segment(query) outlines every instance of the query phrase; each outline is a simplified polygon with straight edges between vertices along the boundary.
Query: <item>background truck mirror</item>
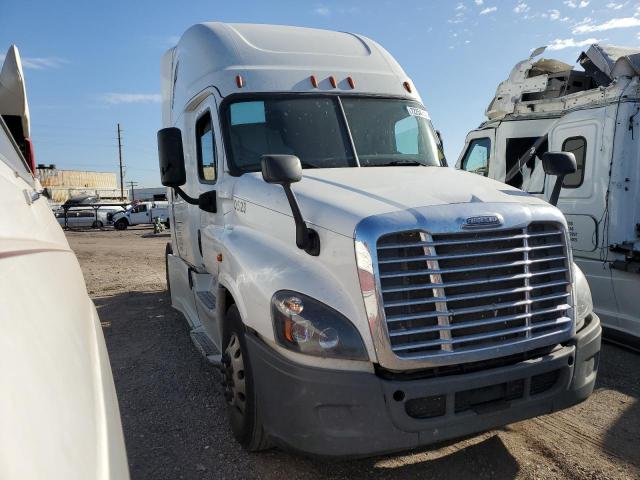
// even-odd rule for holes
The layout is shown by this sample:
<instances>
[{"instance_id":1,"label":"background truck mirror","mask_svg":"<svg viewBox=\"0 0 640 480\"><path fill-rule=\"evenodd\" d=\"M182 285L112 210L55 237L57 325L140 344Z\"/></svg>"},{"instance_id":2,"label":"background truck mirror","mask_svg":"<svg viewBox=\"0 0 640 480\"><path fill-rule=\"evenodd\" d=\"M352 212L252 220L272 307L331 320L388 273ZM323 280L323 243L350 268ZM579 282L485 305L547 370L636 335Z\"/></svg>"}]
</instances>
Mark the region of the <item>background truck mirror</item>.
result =
<instances>
[{"instance_id":1,"label":"background truck mirror","mask_svg":"<svg viewBox=\"0 0 640 480\"><path fill-rule=\"evenodd\" d=\"M179 128L172 127L159 130L157 135L159 160L161 178L161 182L164 186L171 187L179 187L185 184L186 178L185 166L181 132Z\"/></svg>"},{"instance_id":2,"label":"background truck mirror","mask_svg":"<svg viewBox=\"0 0 640 480\"><path fill-rule=\"evenodd\" d=\"M557 205L562 184L565 176L577 171L577 164L574 154L569 152L545 152L542 157L543 166L544 170L547 175L556 175L557 177L549 202L553 205Z\"/></svg>"}]
</instances>

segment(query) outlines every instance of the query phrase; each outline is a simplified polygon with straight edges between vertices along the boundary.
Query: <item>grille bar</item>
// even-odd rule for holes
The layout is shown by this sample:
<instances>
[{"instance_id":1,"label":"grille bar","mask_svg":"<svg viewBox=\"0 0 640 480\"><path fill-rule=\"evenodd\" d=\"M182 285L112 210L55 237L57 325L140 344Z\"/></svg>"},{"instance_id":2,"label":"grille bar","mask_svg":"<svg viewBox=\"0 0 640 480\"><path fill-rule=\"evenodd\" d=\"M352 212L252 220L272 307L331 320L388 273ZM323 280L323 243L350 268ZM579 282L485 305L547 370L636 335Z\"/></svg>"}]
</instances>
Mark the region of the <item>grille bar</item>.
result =
<instances>
[{"instance_id":1,"label":"grille bar","mask_svg":"<svg viewBox=\"0 0 640 480\"><path fill-rule=\"evenodd\" d=\"M384 244L378 247L379 250L402 248L424 247L431 246L454 245L458 244L481 243L506 240L532 238L550 235L544 231L543 233L533 233L499 237L495 237L461 240L447 240L439 241L407 243L407 244L400 243ZM561 235L561 232L557 232L556 235Z\"/></svg>"},{"instance_id":2,"label":"grille bar","mask_svg":"<svg viewBox=\"0 0 640 480\"><path fill-rule=\"evenodd\" d=\"M521 247L505 250L490 250L474 253L470 253L451 255L424 255L412 257L389 258L389 259L380 260L379 264L416 262L420 261L435 260L460 259L489 255L496 255L517 253L524 252L530 252L535 250L539 250L564 247L563 243L558 243L534 247Z\"/></svg>"},{"instance_id":3,"label":"grille bar","mask_svg":"<svg viewBox=\"0 0 640 480\"><path fill-rule=\"evenodd\" d=\"M393 351L411 350L440 345L459 343L464 343L504 336L512 334L519 333L541 328L571 323L571 318L567 317L561 317L557 319L521 327L503 329L499 331L483 334L472 335L444 340L442 339L419 343L415 343L399 344L392 347Z\"/></svg>"},{"instance_id":4,"label":"grille bar","mask_svg":"<svg viewBox=\"0 0 640 480\"><path fill-rule=\"evenodd\" d=\"M569 304L566 304L555 307L534 312L490 318L490 320L474 321L452 324L444 326L440 325L418 328L407 330L393 330L389 332L390 337L423 333L427 333L437 331L443 329L453 330L472 327L481 324L487 325L488 324L502 323L525 318L529 318L538 315L565 311L571 308Z\"/></svg>"},{"instance_id":5,"label":"grille bar","mask_svg":"<svg viewBox=\"0 0 640 480\"><path fill-rule=\"evenodd\" d=\"M510 289L498 290L482 292L475 292L463 295L458 295L439 298L436 297L425 299L389 302L384 303L387 308L402 306L421 305L436 302L454 302L478 298L490 297L500 295L508 295L525 292L529 292L534 290L569 284L567 280L558 281L541 284Z\"/></svg>"},{"instance_id":6,"label":"grille bar","mask_svg":"<svg viewBox=\"0 0 640 480\"><path fill-rule=\"evenodd\" d=\"M438 312L435 314L428 313L424 315L423 314L407 315L393 315L387 316L387 322L393 322L411 320L422 318L426 318L427 316L444 315L442 314L451 316L456 315L462 315L487 311L505 309L516 307L523 307L531 303L540 302L551 300L562 299L569 297L570 293L568 293L549 295L532 299L513 302L509 302L480 306L482 307L472 307L463 309L449 310L445 312Z\"/></svg>"},{"instance_id":7,"label":"grille bar","mask_svg":"<svg viewBox=\"0 0 640 480\"><path fill-rule=\"evenodd\" d=\"M456 287L474 285L478 282L474 280L470 280L468 281L461 281L436 284L432 283L415 285L406 287L399 287L382 289L382 293L406 292L420 290L424 290L436 288ZM489 278L484 281L492 283L509 280L515 280L547 275L551 273L559 273L566 272L567 268L559 268L540 272L527 273Z\"/></svg>"},{"instance_id":8,"label":"grille bar","mask_svg":"<svg viewBox=\"0 0 640 480\"><path fill-rule=\"evenodd\" d=\"M549 222L534 222L523 229L479 230L440 234L415 231L390 234L379 237L377 245L377 265L383 305L391 349L397 357L411 359L505 346L553 337L557 333L568 332L572 325L572 306L569 265L564 226Z\"/></svg>"},{"instance_id":9,"label":"grille bar","mask_svg":"<svg viewBox=\"0 0 640 480\"><path fill-rule=\"evenodd\" d=\"M533 260L524 261L526 260L512 262L508 263L491 265L474 267L475 266L434 270L428 270L409 272L411 271L403 271L387 273L381 273L380 277L383 279L390 278L394 278L410 276L418 276L435 274L458 273L469 271L477 271L489 269L494 269L505 268L515 266L521 266L554 261L559 260L564 260L566 257L562 254L557 256L549 257Z\"/></svg>"}]
</instances>

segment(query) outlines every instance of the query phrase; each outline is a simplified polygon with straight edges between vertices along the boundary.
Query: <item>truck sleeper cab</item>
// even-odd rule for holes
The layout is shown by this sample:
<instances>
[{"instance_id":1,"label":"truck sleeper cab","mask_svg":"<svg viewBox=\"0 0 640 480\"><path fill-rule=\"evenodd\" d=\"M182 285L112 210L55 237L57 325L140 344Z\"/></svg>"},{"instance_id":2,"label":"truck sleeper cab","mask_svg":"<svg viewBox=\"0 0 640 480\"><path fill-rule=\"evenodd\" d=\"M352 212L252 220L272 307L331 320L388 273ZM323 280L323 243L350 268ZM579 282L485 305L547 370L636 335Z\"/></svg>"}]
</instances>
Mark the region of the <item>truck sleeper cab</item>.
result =
<instances>
[{"instance_id":1,"label":"truck sleeper cab","mask_svg":"<svg viewBox=\"0 0 640 480\"><path fill-rule=\"evenodd\" d=\"M192 26L162 60L163 129L158 133L161 178L170 198L171 243L167 245L167 279L173 306L185 315L195 346L211 361L221 366L229 419L236 439L250 452L275 445L318 456L362 456L414 448L561 409L586 399L593 389L600 351L600 323L591 306L585 276L573 265L566 222L558 210L543 201L493 181L446 168L440 142L411 79L382 47L361 35L283 26L208 23Z\"/></svg>"},{"instance_id":2,"label":"truck sleeper cab","mask_svg":"<svg viewBox=\"0 0 640 480\"><path fill-rule=\"evenodd\" d=\"M515 66L508 79L501 83L486 112L487 120L469 134L457 164L458 168L501 181L542 198L548 198L554 179L545 175L540 159L547 150L573 152L577 161L577 172L565 178L557 206L567 217L574 259L587 277L593 293L596 312L602 320L607 338L640 347L640 311L637 300L640 284L640 152L638 140L640 100L637 89L640 76L640 50L594 44L577 59L585 71L572 70L571 66L553 59L537 58L543 49ZM530 155L530 148L535 148L535 155Z\"/></svg>"}]
</instances>

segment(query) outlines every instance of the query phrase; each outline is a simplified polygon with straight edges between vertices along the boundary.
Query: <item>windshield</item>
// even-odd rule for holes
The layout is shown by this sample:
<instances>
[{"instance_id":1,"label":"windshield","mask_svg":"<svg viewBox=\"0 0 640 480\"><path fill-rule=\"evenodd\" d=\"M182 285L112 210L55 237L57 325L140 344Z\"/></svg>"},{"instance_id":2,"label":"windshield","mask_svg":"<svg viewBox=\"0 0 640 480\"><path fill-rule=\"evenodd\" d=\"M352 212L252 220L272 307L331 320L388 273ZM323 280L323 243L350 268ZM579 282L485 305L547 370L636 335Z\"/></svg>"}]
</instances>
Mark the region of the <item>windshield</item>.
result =
<instances>
[{"instance_id":1,"label":"windshield","mask_svg":"<svg viewBox=\"0 0 640 480\"><path fill-rule=\"evenodd\" d=\"M229 159L231 170L238 173L260 171L262 154L291 154L299 157L303 168L332 168L402 165L442 166L443 157L426 111L418 102L400 99L326 96L322 97L292 96L280 96L271 98L244 100L231 103L227 111L227 122L231 154Z\"/></svg>"}]
</instances>

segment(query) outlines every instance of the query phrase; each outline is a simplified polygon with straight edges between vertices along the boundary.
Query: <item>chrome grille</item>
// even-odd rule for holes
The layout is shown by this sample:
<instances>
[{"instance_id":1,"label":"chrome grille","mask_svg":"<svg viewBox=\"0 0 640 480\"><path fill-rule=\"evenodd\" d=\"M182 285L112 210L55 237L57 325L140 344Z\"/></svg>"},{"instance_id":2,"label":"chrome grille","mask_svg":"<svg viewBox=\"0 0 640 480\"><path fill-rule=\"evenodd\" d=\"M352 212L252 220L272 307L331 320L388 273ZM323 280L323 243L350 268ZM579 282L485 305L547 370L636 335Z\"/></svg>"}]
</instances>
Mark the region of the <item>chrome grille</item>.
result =
<instances>
[{"instance_id":1,"label":"chrome grille","mask_svg":"<svg viewBox=\"0 0 640 480\"><path fill-rule=\"evenodd\" d=\"M536 222L523 229L466 232L434 235L421 231L404 232L384 235L377 242L378 268L383 304L392 351L400 358L418 358L439 354L451 353L511 345L571 330L571 296L569 267L563 226L553 223Z\"/></svg>"}]
</instances>

